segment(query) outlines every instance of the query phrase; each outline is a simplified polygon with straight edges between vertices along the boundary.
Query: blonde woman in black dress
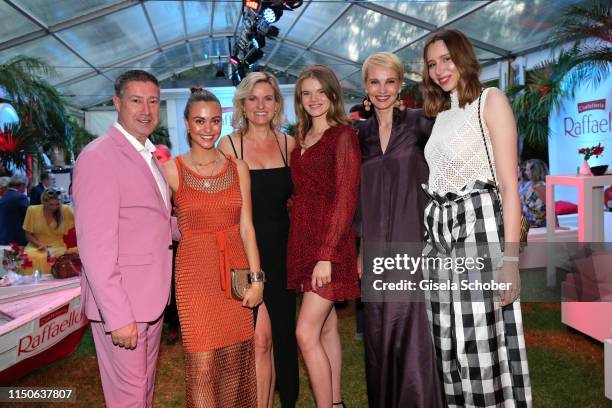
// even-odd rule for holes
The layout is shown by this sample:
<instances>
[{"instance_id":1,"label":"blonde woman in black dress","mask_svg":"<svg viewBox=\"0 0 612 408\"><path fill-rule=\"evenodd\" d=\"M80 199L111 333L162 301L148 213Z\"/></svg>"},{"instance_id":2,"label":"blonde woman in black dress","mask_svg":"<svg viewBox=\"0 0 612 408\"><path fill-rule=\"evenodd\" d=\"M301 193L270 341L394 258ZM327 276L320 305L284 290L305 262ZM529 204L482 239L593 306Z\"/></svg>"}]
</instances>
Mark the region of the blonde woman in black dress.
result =
<instances>
[{"instance_id":1,"label":"blonde woman in black dress","mask_svg":"<svg viewBox=\"0 0 612 408\"><path fill-rule=\"evenodd\" d=\"M225 153L243 160L248 164L250 170L253 213L253 218L262 265L267 280L264 291L264 302L256 312L255 343L257 378L258 408L272 407L275 385L278 389L282 407L294 407L299 391L299 383L295 323L296 301L294 293L286 289L286 258L289 221L287 213L287 200L293 191L288 157L295 146L294 139L278 131L283 119L283 100L277 80L273 75L265 72L254 72L245 77L237 89L234 99L234 110L233 125L237 130L220 141L219 148Z\"/></svg>"}]
</instances>

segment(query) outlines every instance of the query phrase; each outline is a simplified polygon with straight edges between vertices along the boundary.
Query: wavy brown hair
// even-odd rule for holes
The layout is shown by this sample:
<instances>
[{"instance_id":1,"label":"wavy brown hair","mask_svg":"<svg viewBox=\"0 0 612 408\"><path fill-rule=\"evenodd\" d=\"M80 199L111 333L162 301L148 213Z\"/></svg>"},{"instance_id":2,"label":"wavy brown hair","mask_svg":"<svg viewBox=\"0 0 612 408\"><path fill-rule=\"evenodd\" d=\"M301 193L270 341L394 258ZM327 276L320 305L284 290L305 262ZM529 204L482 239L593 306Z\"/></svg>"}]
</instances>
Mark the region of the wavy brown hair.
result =
<instances>
[{"instance_id":1,"label":"wavy brown hair","mask_svg":"<svg viewBox=\"0 0 612 408\"><path fill-rule=\"evenodd\" d=\"M331 103L328 111L326 117L328 123L332 128L341 124L349 125L352 124L344 109L344 103L340 84L334 72L324 65L316 64L305 68L300 75L296 83L295 90L294 103L297 120L297 139L301 147L305 136L312 126L312 119L305 109L302 100L302 85L303 81L309 78L316 79L321 85L325 94Z\"/></svg>"},{"instance_id":2,"label":"wavy brown hair","mask_svg":"<svg viewBox=\"0 0 612 408\"><path fill-rule=\"evenodd\" d=\"M460 78L457 87L458 98L460 107L464 107L466 104L471 103L477 99L481 93L482 85L479 79L480 69L480 65L476 56L472 45L469 39L460 31L452 29L446 29L434 33L427 41L423 50L423 57L424 65L422 77L425 96L424 107L425 115L429 117L435 117L440 112L450 108L450 95L441 88L433 81L429 75L429 69L427 61L427 53L429 46L438 41L443 41L449 51L450 57L460 74Z\"/></svg>"}]
</instances>

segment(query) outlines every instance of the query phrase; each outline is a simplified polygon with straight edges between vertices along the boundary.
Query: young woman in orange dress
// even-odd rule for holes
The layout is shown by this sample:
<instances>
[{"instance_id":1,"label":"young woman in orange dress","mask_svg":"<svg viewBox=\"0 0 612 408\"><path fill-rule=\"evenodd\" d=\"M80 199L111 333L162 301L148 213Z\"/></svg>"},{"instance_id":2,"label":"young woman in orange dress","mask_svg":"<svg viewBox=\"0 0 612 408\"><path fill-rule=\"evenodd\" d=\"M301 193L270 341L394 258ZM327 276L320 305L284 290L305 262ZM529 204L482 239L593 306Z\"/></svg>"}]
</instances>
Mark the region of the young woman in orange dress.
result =
<instances>
[{"instance_id":1,"label":"young woman in orange dress","mask_svg":"<svg viewBox=\"0 0 612 408\"><path fill-rule=\"evenodd\" d=\"M187 407L234 407L255 408L257 401L254 352L252 308L261 303L263 294L263 281L254 282L241 303L231 297L230 268L249 268L257 281L261 276L260 264L251 212L250 178L247 165L242 161L226 156L214 146L222 130L222 114L220 102L213 94L200 88L194 88L185 108L184 117L190 148L189 152L163 164L174 197L181 236L176 259L176 295L185 359L186 403Z\"/></svg>"}]
</instances>

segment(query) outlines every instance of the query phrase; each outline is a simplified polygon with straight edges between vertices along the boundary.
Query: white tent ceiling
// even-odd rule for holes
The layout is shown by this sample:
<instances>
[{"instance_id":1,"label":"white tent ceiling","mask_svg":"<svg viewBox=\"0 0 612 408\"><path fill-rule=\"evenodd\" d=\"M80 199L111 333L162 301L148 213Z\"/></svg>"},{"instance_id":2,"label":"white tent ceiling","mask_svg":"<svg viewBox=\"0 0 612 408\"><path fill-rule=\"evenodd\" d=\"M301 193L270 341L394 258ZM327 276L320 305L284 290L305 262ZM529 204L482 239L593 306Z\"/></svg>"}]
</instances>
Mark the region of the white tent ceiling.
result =
<instances>
[{"instance_id":1,"label":"white tent ceiling","mask_svg":"<svg viewBox=\"0 0 612 408\"><path fill-rule=\"evenodd\" d=\"M57 71L47 79L63 94L70 105L79 108L87 108L109 100L113 92L113 81L124 70L136 68L146 69L162 79L198 66L217 63L219 55L227 61L231 39L240 28L242 1L215 1L60 0L1 0L0 5L0 64L18 55L36 56L43 59ZM426 38L431 32L443 27L460 29L470 37L476 47L478 58L484 63L522 54L546 44L563 8L586 1L566 0L431 1L427 0L364 1L327 0L307 0L296 11L287 11L275 25L281 30L276 40L268 39L260 65L296 77L305 66L315 63L322 63L332 67L346 89L361 90L360 65L370 53L383 50L395 52L404 62L407 72L420 72L422 47Z\"/></svg>"}]
</instances>

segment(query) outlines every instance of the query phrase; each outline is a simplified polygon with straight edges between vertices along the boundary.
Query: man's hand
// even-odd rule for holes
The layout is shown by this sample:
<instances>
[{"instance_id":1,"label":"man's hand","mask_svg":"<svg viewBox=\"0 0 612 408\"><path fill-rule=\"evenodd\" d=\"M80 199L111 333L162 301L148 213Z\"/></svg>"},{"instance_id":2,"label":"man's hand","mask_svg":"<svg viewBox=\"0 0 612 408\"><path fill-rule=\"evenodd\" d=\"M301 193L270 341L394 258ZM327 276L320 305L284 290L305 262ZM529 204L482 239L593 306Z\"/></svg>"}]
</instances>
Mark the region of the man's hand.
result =
<instances>
[{"instance_id":1,"label":"man's hand","mask_svg":"<svg viewBox=\"0 0 612 408\"><path fill-rule=\"evenodd\" d=\"M313 291L315 292L325 284L331 283L332 265L330 261L318 261L313 270L311 281L311 286Z\"/></svg>"},{"instance_id":2,"label":"man's hand","mask_svg":"<svg viewBox=\"0 0 612 408\"><path fill-rule=\"evenodd\" d=\"M136 348L137 344L137 337L138 335L136 322L132 322L127 325L111 332L111 337L114 345L127 349L131 350Z\"/></svg>"}]
</instances>

